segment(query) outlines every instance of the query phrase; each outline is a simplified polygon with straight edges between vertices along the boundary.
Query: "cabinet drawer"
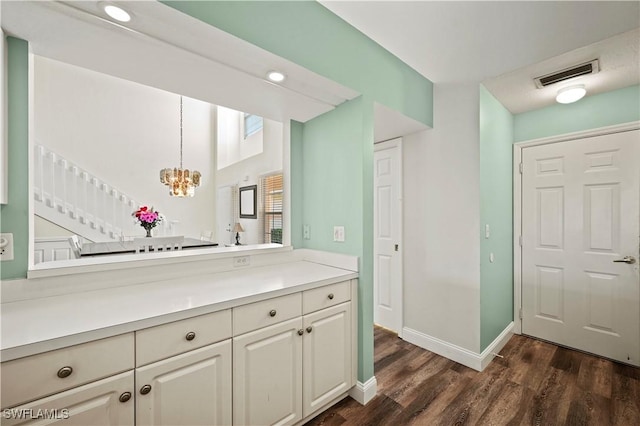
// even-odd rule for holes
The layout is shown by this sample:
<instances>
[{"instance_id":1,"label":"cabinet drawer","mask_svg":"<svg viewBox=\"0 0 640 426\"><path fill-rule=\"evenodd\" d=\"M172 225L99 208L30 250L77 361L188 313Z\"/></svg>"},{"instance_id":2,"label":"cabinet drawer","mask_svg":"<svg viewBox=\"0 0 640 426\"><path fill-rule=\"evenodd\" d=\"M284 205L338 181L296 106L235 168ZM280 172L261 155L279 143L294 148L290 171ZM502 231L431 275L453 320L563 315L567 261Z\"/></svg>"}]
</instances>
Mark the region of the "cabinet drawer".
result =
<instances>
[{"instance_id":1,"label":"cabinet drawer","mask_svg":"<svg viewBox=\"0 0 640 426\"><path fill-rule=\"evenodd\" d=\"M302 312L301 293L294 293L294 294L278 297L238 307L233 309L233 326L234 336L248 332L299 316Z\"/></svg>"},{"instance_id":2,"label":"cabinet drawer","mask_svg":"<svg viewBox=\"0 0 640 426\"><path fill-rule=\"evenodd\" d=\"M1 402L2 408L9 407L68 389L134 368L134 333L129 333L56 350L10 361L0 364L2 379L1 387L2 393Z\"/></svg>"},{"instance_id":3,"label":"cabinet drawer","mask_svg":"<svg viewBox=\"0 0 640 426\"><path fill-rule=\"evenodd\" d=\"M73 426L99 425L106 426L121 426L134 425L134 372L133 370L84 385L4 411L3 412L2 426L20 426L39 424ZM28 421L31 417L37 417L39 413L42 417ZM126 396L127 392L130 396L127 400ZM46 415L54 417L56 421Z\"/></svg>"},{"instance_id":4,"label":"cabinet drawer","mask_svg":"<svg viewBox=\"0 0 640 426\"><path fill-rule=\"evenodd\" d=\"M350 281L343 282L321 287L303 292L303 313L305 314L345 302L351 299L351 294Z\"/></svg>"},{"instance_id":5,"label":"cabinet drawer","mask_svg":"<svg viewBox=\"0 0 640 426\"><path fill-rule=\"evenodd\" d=\"M230 338L232 334L231 317L231 309L212 313L170 323L142 330L136 332L136 366L144 365L182 353Z\"/></svg>"}]
</instances>

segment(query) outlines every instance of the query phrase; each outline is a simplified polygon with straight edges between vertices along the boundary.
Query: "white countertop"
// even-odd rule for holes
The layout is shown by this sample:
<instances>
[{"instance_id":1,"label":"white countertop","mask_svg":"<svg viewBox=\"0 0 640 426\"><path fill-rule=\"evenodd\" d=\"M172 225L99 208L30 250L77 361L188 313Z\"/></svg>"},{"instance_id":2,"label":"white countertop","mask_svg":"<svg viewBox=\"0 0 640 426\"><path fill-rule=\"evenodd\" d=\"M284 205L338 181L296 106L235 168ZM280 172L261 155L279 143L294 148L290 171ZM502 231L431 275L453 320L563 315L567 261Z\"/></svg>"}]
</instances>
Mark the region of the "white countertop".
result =
<instances>
[{"instance_id":1,"label":"white countertop","mask_svg":"<svg viewBox=\"0 0 640 426\"><path fill-rule=\"evenodd\" d=\"M305 261L292 262L177 279L28 300L0 304L1 333L0 340L0 360L5 361L166 323L239 305L355 278L359 275L352 271Z\"/></svg>"}]
</instances>

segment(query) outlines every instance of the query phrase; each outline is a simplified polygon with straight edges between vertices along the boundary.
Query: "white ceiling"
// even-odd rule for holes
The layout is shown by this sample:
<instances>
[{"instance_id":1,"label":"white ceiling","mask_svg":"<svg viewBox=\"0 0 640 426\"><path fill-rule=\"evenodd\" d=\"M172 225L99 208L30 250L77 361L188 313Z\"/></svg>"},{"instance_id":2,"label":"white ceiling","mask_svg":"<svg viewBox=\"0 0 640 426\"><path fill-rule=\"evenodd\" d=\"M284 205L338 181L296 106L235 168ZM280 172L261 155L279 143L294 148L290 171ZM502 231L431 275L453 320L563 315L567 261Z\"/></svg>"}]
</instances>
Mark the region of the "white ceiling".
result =
<instances>
[{"instance_id":1,"label":"white ceiling","mask_svg":"<svg viewBox=\"0 0 640 426\"><path fill-rule=\"evenodd\" d=\"M355 97L358 93L286 60L156 1L120 2L134 17L125 27L108 20L96 1L28 1L10 2L2 1L0 5L2 29L5 33L28 40L33 53L89 69L208 102L282 121L292 119L303 122L330 110L346 100ZM288 79L280 85L265 80L266 72L272 69L282 70Z\"/></svg>"},{"instance_id":2,"label":"white ceiling","mask_svg":"<svg viewBox=\"0 0 640 426\"><path fill-rule=\"evenodd\" d=\"M578 58L595 54L602 57L603 72L614 69L618 71L602 75L586 86L591 94L639 83L638 36L623 37L615 43L604 43L577 53L573 51L640 27L640 2L619 2L537 1L531 2L509 1L487 2L377 1L332 1L320 0L322 4L435 83L470 82L487 82L487 87L513 114L553 104L555 89L545 91L544 95L535 90L531 77L575 65ZM505 80L496 77L504 75Z\"/></svg>"}]
</instances>

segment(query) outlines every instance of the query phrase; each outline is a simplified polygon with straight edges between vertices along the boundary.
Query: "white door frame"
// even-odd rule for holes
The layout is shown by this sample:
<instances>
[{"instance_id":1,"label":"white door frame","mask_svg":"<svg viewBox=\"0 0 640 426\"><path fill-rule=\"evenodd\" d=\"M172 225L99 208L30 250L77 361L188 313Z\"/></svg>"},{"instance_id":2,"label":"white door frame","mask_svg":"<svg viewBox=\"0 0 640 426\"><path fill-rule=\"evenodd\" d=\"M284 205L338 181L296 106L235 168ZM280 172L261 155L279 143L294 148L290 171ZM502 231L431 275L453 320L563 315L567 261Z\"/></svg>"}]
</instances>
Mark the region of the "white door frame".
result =
<instances>
[{"instance_id":1,"label":"white door frame","mask_svg":"<svg viewBox=\"0 0 640 426\"><path fill-rule=\"evenodd\" d=\"M556 143L585 138L636 130L640 129L640 121L636 121L627 123L572 133L520 142L514 144L513 153L513 210L514 214L513 221L513 247L514 257L513 261L514 279L514 333L518 334L522 334L522 256L521 236L522 234L522 195L521 191L522 179L522 175L520 169L520 165L522 161L522 149L529 147Z\"/></svg>"},{"instance_id":2,"label":"white door frame","mask_svg":"<svg viewBox=\"0 0 640 426\"><path fill-rule=\"evenodd\" d=\"M399 183L400 204L399 221L399 231L398 240L399 250L397 254L400 266L399 277L400 286L397 290L399 291L399 310L398 314L399 318L399 326L397 331L398 337L402 338L402 331L404 327L404 305L403 301L404 293L403 278L404 266L403 251L404 247L403 242L403 232L404 228L403 223L404 219L403 214L404 208L403 179L403 160L402 137L396 137L396 138L374 143L374 152L377 151L392 148L397 148L399 155L399 165L398 169L400 173L398 177ZM374 208L374 222L377 209ZM376 287L375 284L375 274L374 277L374 292ZM375 245L374 247L374 256L375 254Z\"/></svg>"}]
</instances>

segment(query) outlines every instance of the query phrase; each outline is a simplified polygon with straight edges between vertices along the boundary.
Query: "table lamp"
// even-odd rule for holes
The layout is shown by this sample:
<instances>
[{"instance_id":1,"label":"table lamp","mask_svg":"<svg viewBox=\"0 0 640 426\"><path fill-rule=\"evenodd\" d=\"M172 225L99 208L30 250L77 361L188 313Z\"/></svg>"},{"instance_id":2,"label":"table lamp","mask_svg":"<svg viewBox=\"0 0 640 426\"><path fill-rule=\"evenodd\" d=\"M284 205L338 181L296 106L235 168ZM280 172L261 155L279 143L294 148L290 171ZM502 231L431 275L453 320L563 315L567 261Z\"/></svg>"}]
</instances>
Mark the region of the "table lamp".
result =
<instances>
[{"instance_id":1,"label":"table lamp","mask_svg":"<svg viewBox=\"0 0 640 426\"><path fill-rule=\"evenodd\" d=\"M241 245L241 243L239 241L240 235L239 237L239 232L244 232L244 230L241 224L239 223L235 223L233 230L233 232L236 232L236 245Z\"/></svg>"}]
</instances>

